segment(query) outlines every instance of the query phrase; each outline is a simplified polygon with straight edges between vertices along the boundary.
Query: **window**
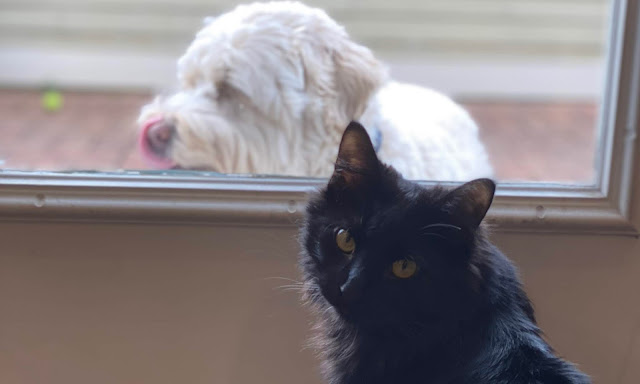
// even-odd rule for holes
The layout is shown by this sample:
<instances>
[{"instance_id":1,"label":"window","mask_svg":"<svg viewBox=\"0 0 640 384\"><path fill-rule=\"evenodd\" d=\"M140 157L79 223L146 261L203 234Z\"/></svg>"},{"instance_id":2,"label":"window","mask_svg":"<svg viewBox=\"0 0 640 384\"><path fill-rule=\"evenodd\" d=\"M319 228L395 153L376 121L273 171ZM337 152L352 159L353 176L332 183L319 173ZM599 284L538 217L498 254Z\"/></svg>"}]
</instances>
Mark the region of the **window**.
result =
<instances>
[{"instance_id":1,"label":"window","mask_svg":"<svg viewBox=\"0 0 640 384\"><path fill-rule=\"evenodd\" d=\"M635 2L595 0L585 1L493 1L434 0L422 2L314 2L345 27L354 40L372 49L378 59L387 64L394 79L430 87L447 94L464 106L478 123L480 135L501 185L499 201L492 213L504 229L533 228L552 230L580 226L588 230L636 233L627 220L625 195L630 187L628 157L633 155L624 127L635 127L635 98L633 57ZM57 217L64 215L85 217L89 212L105 219L145 220L151 216L193 221L261 219L270 222L288 223L297 216L306 191L320 182L303 178L259 177L222 177L210 171L186 170L177 171L151 170L135 148L135 120L141 106L154 94L170 91L175 81L175 61L189 44L203 16L231 10L233 2L163 1L149 8L146 0L77 2L73 0L55 3L34 0L5 2L0 8L5 32L0 40L0 90L3 113L0 147L5 198L1 202L5 214ZM90 170L90 172L48 173L41 171L67 171Z\"/></svg>"},{"instance_id":2,"label":"window","mask_svg":"<svg viewBox=\"0 0 640 384\"><path fill-rule=\"evenodd\" d=\"M0 92L3 105L0 123L0 157L7 162L0 169L0 286L2 349L1 382L36 382L44 376L50 382L151 382L315 383L318 364L309 350L300 352L303 341L309 334L308 319L300 309L298 293L270 290L285 283L263 277L295 277L296 227L307 192L324 182L318 179L264 176L223 176L209 172L152 170L134 156L135 116L152 93L165 91L175 75L174 62L199 27L201 15L228 10L228 4L210 0L5 0L0 3ZM552 63L529 70L502 59L482 63L435 58L421 64L429 78L415 78L415 63L380 53L397 79L423 82L451 94L479 119L481 131L499 111L507 134L512 120L517 133L524 120L520 114L533 110L535 119L527 127L536 126L552 107L539 102L544 95L571 101L578 112L557 119L560 132L576 119L592 139L590 148L568 137L545 142L541 152L565 148L563 162L550 163L560 170L566 164L579 165L575 178L545 177L545 171L503 175L489 218L495 223L492 239L518 265L542 327L556 350L601 383L640 383L640 340L637 302L640 243L638 236L640 188L637 130L640 99L640 2L633 0L540 0L536 2L525 0L411 1L430 9L463 9L458 20L468 22L491 13L489 5L502 10L543 5L568 25L575 21L571 9L591 9L591 37L592 57L607 49L603 64L585 65ZM49 85L63 94L65 106L57 112L43 112L40 99ZM326 1L322 3L339 20L349 12L337 12L343 3L384 6L383 0ZM83 154L83 162L45 162L60 153ZM530 154L510 149L524 143L510 135L507 150L528 159ZM114 126L122 128L117 135L96 136L88 126L115 132ZM376 49L374 40L366 40L344 20L353 36ZM520 101L506 113L496 99ZM86 145L72 152L63 140ZM515 88L538 97L523 101ZM41 138L57 139L57 147L42 144ZM493 84L496 71L509 81ZM14 163L20 154L35 162ZM442 13L431 15L429 20L444 20ZM59 132L41 123L56 122ZM114 152L113 141L127 144ZM516 158L506 157L499 162L517 163ZM82 127L86 136L73 137ZM534 26L548 26L541 18ZM83 113L70 118L72 109ZM492 156L491 141L484 138Z\"/></svg>"}]
</instances>

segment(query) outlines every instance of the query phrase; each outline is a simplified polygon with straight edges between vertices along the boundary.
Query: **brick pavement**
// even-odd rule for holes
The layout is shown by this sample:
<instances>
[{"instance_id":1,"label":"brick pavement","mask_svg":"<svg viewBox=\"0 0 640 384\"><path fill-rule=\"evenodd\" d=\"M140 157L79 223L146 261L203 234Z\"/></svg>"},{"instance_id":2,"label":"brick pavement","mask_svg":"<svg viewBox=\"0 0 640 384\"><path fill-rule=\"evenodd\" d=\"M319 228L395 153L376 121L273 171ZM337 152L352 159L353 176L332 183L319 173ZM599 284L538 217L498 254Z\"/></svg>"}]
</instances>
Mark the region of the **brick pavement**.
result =
<instances>
[{"instance_id":1,"label":"brick pavement","mask_svg":"<svg viewBox=\"0 0 640 384\"><path fill-rule=\"evenodd\" d=\"M140 107L150 99L151 95L130 93L64 92L64 106L59 112L45 112L40 105L41 92L26 90L0 90L0 158L4 169L89 170L148 169L135 149L135 120ZM464 104L480 125L482 138L488 149L499 180L551 181L588 183L592 180L597 106L593 103L533 103L502 101L486 102L469 101Z\"/></svg>"}]
</instances>

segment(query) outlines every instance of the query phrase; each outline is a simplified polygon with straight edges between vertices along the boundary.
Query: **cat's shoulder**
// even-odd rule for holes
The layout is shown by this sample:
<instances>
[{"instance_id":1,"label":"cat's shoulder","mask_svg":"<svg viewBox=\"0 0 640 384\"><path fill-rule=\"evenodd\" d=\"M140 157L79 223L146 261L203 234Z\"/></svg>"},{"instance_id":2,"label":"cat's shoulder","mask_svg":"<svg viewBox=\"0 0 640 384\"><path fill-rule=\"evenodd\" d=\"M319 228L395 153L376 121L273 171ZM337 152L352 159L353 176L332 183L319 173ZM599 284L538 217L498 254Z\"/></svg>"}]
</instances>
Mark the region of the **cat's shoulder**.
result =
<instances>
[{"instance_id":1,"label":"cat's shoulder","mask_svg":"<svg viewBox=\"0 0 640 384\"><path fill-rule=\"evenodd\" d=\"M571 364L556 356L544 342L533 340L533 341L503 345L487 352L483 358L477 360L471 375L466 382L470 383L513 384L590 384L591 382L587 376L582 373Z\"/></svg>"}]
</instances>

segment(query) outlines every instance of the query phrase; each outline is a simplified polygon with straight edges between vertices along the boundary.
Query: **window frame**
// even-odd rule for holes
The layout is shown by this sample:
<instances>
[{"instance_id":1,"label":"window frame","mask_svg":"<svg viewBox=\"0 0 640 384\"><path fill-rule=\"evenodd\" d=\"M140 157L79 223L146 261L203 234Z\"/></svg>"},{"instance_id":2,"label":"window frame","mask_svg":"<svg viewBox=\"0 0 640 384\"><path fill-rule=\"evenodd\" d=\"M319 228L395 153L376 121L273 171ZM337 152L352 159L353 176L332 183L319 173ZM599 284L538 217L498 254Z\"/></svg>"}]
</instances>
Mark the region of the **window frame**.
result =
<instances>
[{"instance_id":1,"label":"window frame","mask_svg":"<svg viewBox=\"0 0 640 384\"><path fill-rule=\"evenodd\" d=\"M298 178L255 176L221 176L207 173L187 172L178 176L169 172L143 172L127 171L120 173L77 172L72 173L0 171L0 221L66 221L165 224L200 224L256 226L296 226L302 216L308 193L322 186L327 180ZM568 233L608 234L638 237L638 219L631 216L632 194L639 178L633 173L639 160L636 141L640 92L640 8L637 0L612 0L608 59L600 120L598 149L596 153L596 179L594 185L584 186L537 183L501 183L488 218L496 232ZM423 182L427 186L435 183Z\"/></svg>"}]
</instances>

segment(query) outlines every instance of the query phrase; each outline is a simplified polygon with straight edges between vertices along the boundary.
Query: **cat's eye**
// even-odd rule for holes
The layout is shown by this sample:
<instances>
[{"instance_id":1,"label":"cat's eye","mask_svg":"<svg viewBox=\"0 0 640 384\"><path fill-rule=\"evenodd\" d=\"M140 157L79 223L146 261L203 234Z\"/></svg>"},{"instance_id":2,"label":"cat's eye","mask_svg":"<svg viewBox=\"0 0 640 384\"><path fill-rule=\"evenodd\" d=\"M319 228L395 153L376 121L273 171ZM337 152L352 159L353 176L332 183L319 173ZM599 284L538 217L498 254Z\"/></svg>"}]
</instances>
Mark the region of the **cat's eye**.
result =
<instances>
[{"instance_id":1,"label":"cat's eye","mask_svg":"<svg viewBox=\"0 0 640 384\"><path fill-rule=\"evenodd\" d=\"M392 272L395 277L403 279L410 278L416 273L418 268L416 262L412 260L408 259L396 260L392 265Z\"/></svg>"},{"instance_id":2,"label":"cat's eye","mask_svg":"<svg viewBox=\"0 0 640 384\"><path fill-rule=\"evenodd\" d=\"M338 248L344 253L348 255L352 254L355 250L356 245L355 241L351 235L348 230L343 229L339 229L336 234L336 243Z\"/></svg>"}]
</instances>

